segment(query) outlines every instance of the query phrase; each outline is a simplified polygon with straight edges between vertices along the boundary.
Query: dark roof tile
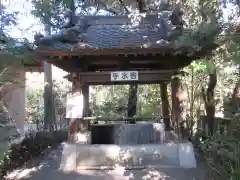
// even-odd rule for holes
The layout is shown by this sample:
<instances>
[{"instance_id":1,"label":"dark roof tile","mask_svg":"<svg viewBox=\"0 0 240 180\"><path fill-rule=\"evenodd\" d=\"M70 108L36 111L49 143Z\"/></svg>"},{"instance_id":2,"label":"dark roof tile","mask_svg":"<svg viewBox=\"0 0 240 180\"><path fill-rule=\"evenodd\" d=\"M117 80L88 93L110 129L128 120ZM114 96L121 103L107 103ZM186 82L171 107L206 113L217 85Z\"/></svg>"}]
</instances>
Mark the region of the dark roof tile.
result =
<instances>
[{"instance_id":1,"label":"dark roof tile","mask_svg":"<svg viewBox=\"0 0 240 180\"><path fill-rule=\"evenodd\" d=\"M82 33L78 34L79 42L86 44L88 48L102 48L100 49L109 48L142 48L140 47L149 48L154 48L168 44L172 39L176 39L178 37L172 37L170 33L177 32L177 36L181 35L181 30L177 29L171 22L169 18L172 12L170 11L164 11L158 15L149 15L144 18L143 17L137 26L131 23L132 19L126 16L86 16L80 18L79 22L81 25L79 26L80 32L84 32L84 37ZM62 35L66 33L62 33L51 37L45 37L40 40L40 47L43 46L54 47L52 48L67 50L71 49L73 50L77 43L69 41L69 43L64 36ZM45 43L47 39L48 43ZM81 23L85 23L84 25ZM58 39L54 37L58 37Z\"/></svg>"}]
</instances>

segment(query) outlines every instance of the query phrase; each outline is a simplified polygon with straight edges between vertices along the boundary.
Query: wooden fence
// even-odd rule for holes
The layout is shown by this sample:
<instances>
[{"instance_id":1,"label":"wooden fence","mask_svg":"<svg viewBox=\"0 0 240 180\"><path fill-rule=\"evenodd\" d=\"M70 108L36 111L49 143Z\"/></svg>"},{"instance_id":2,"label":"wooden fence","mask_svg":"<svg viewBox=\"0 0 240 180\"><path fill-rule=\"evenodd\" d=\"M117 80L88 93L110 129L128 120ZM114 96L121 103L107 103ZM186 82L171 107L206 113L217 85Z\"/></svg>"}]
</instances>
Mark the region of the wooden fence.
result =
<instances>
[{"instance_id":1,"label":"wooden fence","mask_svg":"<svg viewBox=\"0 0 240 180\"><path fill-rule=\"evenodd\" d=\"M214 122L214 132L219 132L221 134L225 133L226 132L227 132L229 124L230 124L231 118L225 118L215 117ZM203 130L205 136L208 136L209 134L208 120L207 120L206 116L201 116L200 118L202 130Z\"/></svg>"}]
</instances>

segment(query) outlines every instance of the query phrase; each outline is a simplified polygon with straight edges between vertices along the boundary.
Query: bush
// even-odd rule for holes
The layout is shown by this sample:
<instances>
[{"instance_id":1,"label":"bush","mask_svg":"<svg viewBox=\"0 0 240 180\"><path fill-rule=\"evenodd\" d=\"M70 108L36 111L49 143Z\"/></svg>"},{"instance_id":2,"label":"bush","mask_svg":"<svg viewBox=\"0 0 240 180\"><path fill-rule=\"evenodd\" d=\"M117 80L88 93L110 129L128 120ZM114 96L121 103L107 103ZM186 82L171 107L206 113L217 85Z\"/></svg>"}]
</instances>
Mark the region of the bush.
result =
<instances>
[{"instance_id":1,"label":"bush","mask_svg":"<svg viewBox=\"0 0 240 180\"><path fill-rule=\"evenodd\" d=\"M231 121L226 132L221 134L217 132L213 136L206 139L202 144L202 150L207 161L207 162L212 170L212 174L214 179L221 180L239 180L240 178L240 116L238 113Z\"/></svg>"},{"instance_id":2,"label":"bush","mask_svg":"<svg viewBox=\"0 0 240 180\"><path fill-rule=\"evenodd\" d=\"M18 144L14 144L10 147L9 151L5 154L3 162L1 165L1 176L5 176L7 172L11 171L21 166L28 161L34 157L40 156L43 155L46 149L57 147L60 143L67 140L67 132L61 131L57 132L50 133L46 132L31 133L25 136L25 137L22 142Z\"/></svg>"}]
</instances>

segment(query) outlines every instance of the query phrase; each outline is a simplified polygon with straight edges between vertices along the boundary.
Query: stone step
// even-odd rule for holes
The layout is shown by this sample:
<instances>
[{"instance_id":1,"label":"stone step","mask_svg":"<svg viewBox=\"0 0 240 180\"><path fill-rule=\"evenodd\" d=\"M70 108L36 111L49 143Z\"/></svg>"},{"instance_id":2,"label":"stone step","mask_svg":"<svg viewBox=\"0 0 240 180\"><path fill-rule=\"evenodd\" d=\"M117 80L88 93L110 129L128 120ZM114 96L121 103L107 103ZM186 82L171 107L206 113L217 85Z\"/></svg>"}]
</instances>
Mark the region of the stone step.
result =
<instances>
[{"instance_id":1,"label":"stone step","mask_svg":"<svg viewBox=\"0 0 240 180\"><path fill-rule=\"evenodd\" d=\"M117 165L127 168L146 168L152 166L158 166L181 167L190 168L196 166L196 161L193 153L193 149L189 145L189 143L185 143L179 144L171 142L172 143L160 144L131 145L100 145L78 144L63 144L63 147L61 167L64 171L68 171L72 169L78 168L83 169L100 168L113 168Z\"/></svg>"},{"instance_id":2,"label":"stone step","mask_svg":"<svg viewBox=\"0 0 240 180\"><path fill-rule=\"evenodd\" d=\"M207 172L205 167L199 166L196 168L187 169L178 167L169 167L161 166L163 167L158 167L144 168L140 169L134 168L136 169L129 169L121 167L118 167L112 170L104 170L94 169L88 170L82 169L78 169L74 172L76 172L82 175L87 174L90 178L92 180L96 180L100 179L105 180L141 180L141 179L146 180L199 180L204 180L208 179L207 176Z\"/></svg>"}]
</instances>

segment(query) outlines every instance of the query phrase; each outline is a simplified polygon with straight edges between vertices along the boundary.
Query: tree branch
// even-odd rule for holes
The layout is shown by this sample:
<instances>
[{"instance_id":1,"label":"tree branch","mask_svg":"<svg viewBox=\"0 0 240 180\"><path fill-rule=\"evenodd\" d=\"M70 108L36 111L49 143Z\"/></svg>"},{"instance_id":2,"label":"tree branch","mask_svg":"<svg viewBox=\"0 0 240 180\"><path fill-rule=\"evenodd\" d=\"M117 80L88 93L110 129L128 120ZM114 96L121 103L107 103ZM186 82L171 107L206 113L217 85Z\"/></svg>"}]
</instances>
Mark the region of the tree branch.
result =
<instances>
[{"instance_id":1,"label":"tree branch","mask_svg":"<svg viewBox=\"0 0 240 180\"><path fill-rule=\"evenodd\" d=\"M115 15L119 15L121 12L118 10L114 8L110 8L108 7L107 6L104 2L105 1L99 0L87 0L85 1L84 2L84 6L83 6L84 8L92 6L98 6L107 11Z\"/></svg>"},{"instance_id":2,"label":"tree branch","mask_svg":"<svg viewBox=\"0 0 240 180\"><path fill-rule=\"evenodd\" d=\"M98 4L96 10L93 14L93 16L96 16L100 9Z\"/></svg>"},{"instance_id":3,"label":"tree branch","mask_svg":"<svg viewBox=\"0 0 240 180\"><path fill-rule=\"evenodd\" d=\"M202 87L202 91L201 89L202 93L202 97L205 105L205 110L207 106L207 104L206 92L203 86Z\"/></svg>"},{"instance_id":4,"label":"tree branch","mask_svg":"<svg viewBox=\"0 0 240 180\"><path fill-rule=\"evenodd\" d=\"M62 27L63 28L70 28L74 26L75 24L76 26L76 17L75 10L76 12L75 2L76 1L72 0L71 1L70 11L68 15L69 20L67 24Z\"/></svg>"},{"instance_id":5,"label":"tree branch","mask_svg":"<svg viewBox=\"0 0 240 180\"><path fill-rule=\"evenodd\" d=\"M123 1L121 0L119 0L120 3L128 15L130 12L127 8Z\"/></svg>"},{"instance_id":6,"label":"tree branch","mask_svg":"<svg viewBox=\"0 0 240 180\"><path fill-rule=\"evenodd\" d=\"M213 92L217 82L216 71L212 74L209 74L209 81L208 85L207 92Z\"/></svg>"}]
</instances>

